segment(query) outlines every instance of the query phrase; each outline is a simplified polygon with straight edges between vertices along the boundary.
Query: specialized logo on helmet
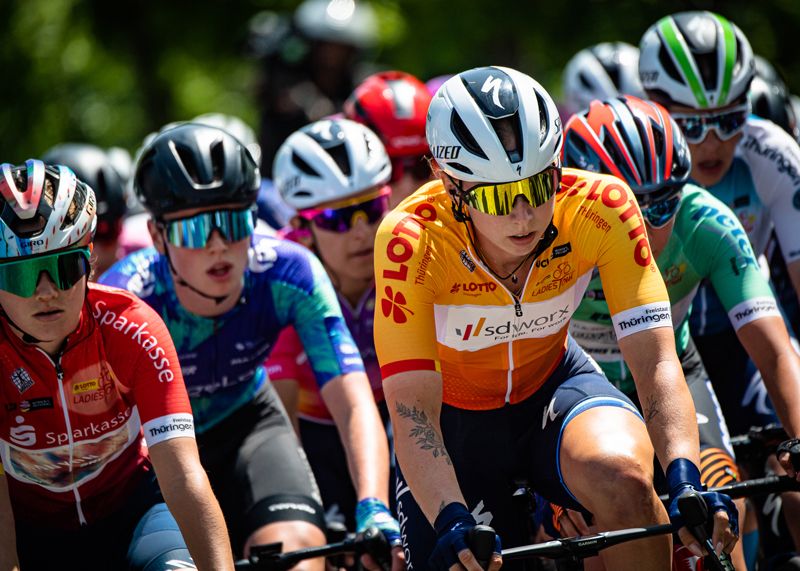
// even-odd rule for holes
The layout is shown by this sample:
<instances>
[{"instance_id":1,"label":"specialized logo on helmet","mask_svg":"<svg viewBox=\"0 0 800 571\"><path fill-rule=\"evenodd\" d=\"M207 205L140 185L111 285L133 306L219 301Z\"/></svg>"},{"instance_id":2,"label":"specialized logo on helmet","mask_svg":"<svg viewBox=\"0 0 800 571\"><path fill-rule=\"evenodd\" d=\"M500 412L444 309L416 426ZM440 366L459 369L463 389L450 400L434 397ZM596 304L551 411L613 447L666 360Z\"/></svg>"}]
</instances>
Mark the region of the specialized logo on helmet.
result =
<instances>
[{"instance_id":1,"label":"specialized logo on helmet","mask_svg":"<svg viewBox=\"0 0 800 571\"><path fill-rule=\"evenodd\" d=\"M520 103L514 82L511 77L502 70L490 67L483 67L463 72L459 76L475 101L481 109L488 117L495 118L506 117L518 110Z\"/></svg>"},{"instance_id":2,"label":"specialized logo on helmet","mask_svg":"<svg viewBox=\"0 0 800 571\"><path fill-rule=\"evenodd\" d=\"M307 130L307 134L325 149L332 144L337 144L343 141L345 136L343 131L339 125L332 121L318 121L312 125L312 127Z\"/></svg>"},{"instance_id":3,"label":"specialized logo on helmet","mask_svg":"<svg viewBox=\"0 0 800 571\"><path fill-rule=\"evenodd\" d=\"M462 147L458 145L436 145L432 147L432 153L435 159L457 159L461 151Z\"/></svg>"},{"instance_id":4,"label":"specialized logo on helmet","mask_svg":"<svg viewBox=\"0 0 800 571\"><path fill-rule=\"evenodd\" d=\"M502 87L503 81L500 77L496 78L492 75L489 75L481 88L481 93L487 93L492 92L492 102L498 107L505 110L505 108L500 101L500 91Z\"/></svg>"}]
</instances>

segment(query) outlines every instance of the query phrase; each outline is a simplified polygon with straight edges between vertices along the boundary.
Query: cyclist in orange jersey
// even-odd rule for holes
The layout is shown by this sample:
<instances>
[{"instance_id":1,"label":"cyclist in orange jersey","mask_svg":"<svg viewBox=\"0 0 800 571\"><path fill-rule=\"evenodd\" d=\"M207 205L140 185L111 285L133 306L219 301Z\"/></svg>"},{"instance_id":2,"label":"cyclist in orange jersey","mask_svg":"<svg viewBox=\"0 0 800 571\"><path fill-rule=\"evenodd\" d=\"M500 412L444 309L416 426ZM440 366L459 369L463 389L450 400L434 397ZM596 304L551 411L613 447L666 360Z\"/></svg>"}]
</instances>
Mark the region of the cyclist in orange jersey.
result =
<instances>
[{"instance_id":1,"label":"cyclist in orange jersey","mask_svg":"<svg viewBox=\"0 0 800 571\"><path fill-rule=\"evenodd\" d=\"M490 570L501 566L500 536L508 546L527 542L527 531L511 499L515 481L523 476L546 499L592 515L602 530L674 522L684 543L699 555L700 545L682 525L676 498L690 490L701 491L695 412L675 350L667 292L653 259L639 208L628 186L614 177L560 168L561 124L551 96L529 76L508 68L487 67L466 71L448 80L435 95L428 112L427 135L440 180L427 184L389 214L378 231L375 250L378 307L375 320L375 342L395 434L398 463L397 504L406 559L413 568L480 569L466 543L467 532L479 522L493 526L498 534ZM628 398L611 385L594 362L568 337L568 325L595 268L599 269L622 352L629 363L643 405L644 420ZM663 536L608 549L602 558L609 569L670 569L670 539ZM728 552L737 540L736 512L728 496L703 492L714 519L713 545ZM666 511L652 487L654 448L668 478L671 500Z\"/></svg>"}]
</instances>

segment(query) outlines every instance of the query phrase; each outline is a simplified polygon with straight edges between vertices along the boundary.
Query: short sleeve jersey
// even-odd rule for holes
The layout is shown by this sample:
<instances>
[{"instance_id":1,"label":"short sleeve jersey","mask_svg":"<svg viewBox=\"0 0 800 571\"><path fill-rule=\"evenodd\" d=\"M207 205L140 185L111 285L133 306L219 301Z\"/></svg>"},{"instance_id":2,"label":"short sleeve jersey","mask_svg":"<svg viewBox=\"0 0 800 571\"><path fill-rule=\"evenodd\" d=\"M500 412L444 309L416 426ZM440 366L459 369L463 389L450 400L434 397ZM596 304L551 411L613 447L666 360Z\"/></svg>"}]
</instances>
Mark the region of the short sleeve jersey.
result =
<instances>
[{"instance_id":1,"label":"short sleeve jersey","mask_svg":"<svg viewBox=\"0 0 800 571\"><path fill-rule=\"evenodd\" d=\"M101 282L127 289L138 295L163 318L175 343L199 433L204 432L232 414L250 401L266 380L264 364L281 330L287 325L294 325L305 349L319 387L341 374L364 370L359 352L345 323L332 285L319 260L303 247L290 241L255 234L249 250L249 263L244 275L244 286L238 304L226 313L216 317L202 317L187 311L178 301L168 260L152 248L139 251L118 262L101 277Z\"/></svg>"},{"instance_id":2,"label":"short sleeve jersey","mask_svg":"<svg viewBox=\"0 0 800 571\"><path fill-rule=\"evenodd\" d=\"M553 224L559 234L534 262L518 300L491 273L477 254L464 224L454 220L449 196L439 181L430 182L398 206L380 225L375 246L377 305L375 315L375 342L383 379L400 372L420 370L440 371L443 382L443 402L459 408L478 410L493 409L525 400L545 382L564 354L569 323L597 266L607 291L614 293L608 299L614 328L619 338L653 327L671 326L668 295L652 257L639 207L629 188L617 178L564 168L560 191L556 195Z\"/></svg>"},{"instance_id":3,"label":"short sleeve jersey","mask_svg":"<svg viewBox=\"0 0 800 571\"><path fill-rule=\"evenodd\" d=\"M52 358L38 347L22 342L3 319L0 335L0 450L16 518L33 523L46 518L48 525L70 529L109 516L123 504L148 470L147 447L174 437L194 437L193 420L176 353L164 323L148 306L127 292L90 283L77 330L70 335L59 358Z\"/></svg>"},{"instance_id":4,"label":"short sleeve jersey","mask_svg":"<svg viewBox=\"0 0 800 571\"><path fill-rule=\"evenodd\" d=\"M707 189L732 210L740 221L750 240L756 257L764 253L773 227L787 265L800 259L800 145L782 129L768 120L750 116L745 125L743 136L736 148L732 165L720 182ZM699 335L714 334L729 327L724 309L713 292L697 296L691 318L692 330Z\"/></svg>"},{"instance_id":5,"label":"short sleeve jersey","mask_svg":"<svg viewBox=\"0 0 800 571\"><path fill-rule=\"evenodd\" d=\"M769 285L761 273L746 233L733 212L708 192L694 185L685 185L671 235L663 251L658 256L657 263L669 293L676 333L677 353L682 354L689 342L688 313L701 280L708 279L719 296L733 326L737 330L744 325L764 316L781 316ZM608 377L623 391L630 394L635 390L630 374L624 362L618 346L603 286L598 276L591 281L570 327L570 332L576 340L601 366Z\"/></svg>"},{"instance_id":6,"label":"short sleeve jersey","mask_svg":"<svg viewBox=\"0 0 800 571\"><path fill-rule=\"evenodd\" d=\"M297 411L298 417L311 421L332 424L333 419L323 400L309 363L307 354L294 328L290 327L282 331L266 364L268 377L275 382L290 379L298 382L299 388ZM373 327L375 304L375 290L371 287L362 297L354 308L342 295L337 293L344 318L359 350L376 402L384 401L379 368L375 352L373 337Z\"/></svg>"}]
</instances>

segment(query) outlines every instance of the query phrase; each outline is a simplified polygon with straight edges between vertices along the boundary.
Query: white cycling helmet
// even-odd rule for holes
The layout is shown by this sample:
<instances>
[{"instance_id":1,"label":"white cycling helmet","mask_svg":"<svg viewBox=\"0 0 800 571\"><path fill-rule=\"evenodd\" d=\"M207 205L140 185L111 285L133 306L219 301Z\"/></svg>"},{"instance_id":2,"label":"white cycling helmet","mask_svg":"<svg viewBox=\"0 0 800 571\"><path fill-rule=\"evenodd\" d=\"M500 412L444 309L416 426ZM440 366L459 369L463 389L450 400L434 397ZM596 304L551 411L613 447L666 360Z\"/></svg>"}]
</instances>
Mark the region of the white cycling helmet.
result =
<instances>
[{"instance_id":1,"label":"white cycling helmet","mask_svg":"<svg viewBox=\"0 0 800 571\"><path fill-rule=\"evenodd\" d=\"M277 151L273 167L273 182L283 198L290 206L298 210L315 207L320 204L349 197L387 183L391 174L391 164L384 146L377 135L367 127L347 119L328 119L315 122L302 128L290 135Z\"/></svg>"},{"instance_id":2,"label":"white cycling helmet","mask_svg":"<svg viewBox=\"0 0 800 571\"><path fill-rule=\"evenodd\" d=\"M378 32L377 16L368 2L353 0L305 0L296 10L293 17L295 25L306 37L317 40L339 43L367 49L376 43Z\"/></svg>"},{"instance_id":3,"label":"white cycling helmet","mask_svg":"<svg viewBox=\"0 0 800 571\"><path fill-rule=\"evenodd\" d=\"M622 95L645 96L638 74L639 56L638 48L623 42L604 42L581 50L572 57L565 67L563 75L563 88L565 102L571 113L576 113L587 108L592 100L603 100Z\"/></svg>"},{"instance_id":4,"label":"white cycling helmet","mask_svg":"<svg viewBox=\"0 0 800 571\"><path fill-rule=\"evenodd\" d=\"M0 232L3 238L0 242L0 260L4 261L57 251L72 247L85 246L91 242L96 226L96 202L93 190L77 178L72 170L62 165L46 165L40 160L28 159L24 165L16 166L6 163L0 165L0 194L4 198L0 222Z\"/></svg>"},{"instance_id":5,"label":"white cycling helmet","mask_svg":"<svg viewBox=\"0 0 800 571\"><path fill-rule=\"evenodd\" d=\"M707 11L690 11L665 17L654 24L645 32L640 45L639 75L644 88L650 97L665 105L677 104L699 109L723 107L745 98L755 71L755 64L752 49L747 39L738 27L720 15Z\"/></svg>"},{"instance_id":6,"label":"white cycling helmet","mask_svg":"<svg viewBox=\"0 0 800 571\"><path fill-rule=\"evenodd\" d=\"M529 76L509 68L494 66L471 69L449 78L439 89L430 104L426 125L426 135L434 158L441 169L456 179L473 182L509 182L524 179L542 171L558 162L562 143L562 126L555 103L543 87ZM498 129L509 131L514 137L513 148L507 150L501 141Z\"/></svg>"}]
</instances>

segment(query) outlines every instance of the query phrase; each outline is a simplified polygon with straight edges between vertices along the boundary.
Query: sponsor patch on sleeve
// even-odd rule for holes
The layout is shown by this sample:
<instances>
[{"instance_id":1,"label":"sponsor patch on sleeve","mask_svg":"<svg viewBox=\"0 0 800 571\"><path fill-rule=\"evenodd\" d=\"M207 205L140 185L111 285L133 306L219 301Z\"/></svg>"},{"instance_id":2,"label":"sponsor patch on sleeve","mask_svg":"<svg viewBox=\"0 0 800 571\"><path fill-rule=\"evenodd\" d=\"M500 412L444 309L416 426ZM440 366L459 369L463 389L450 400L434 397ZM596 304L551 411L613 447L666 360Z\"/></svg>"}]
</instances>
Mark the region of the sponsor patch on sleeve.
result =
<instances>
[{"instance_id":1,"label":"sponsor patch on sleeve","mask_svg":"<svg viewBox=\"0 0 800 571\"><path fill-rule=\"evenodd\" d=\"M670 307L668 302L656 302L629 309L618 313L612 316L612 320L617 337L619 339L640 331L661 327L672 327Z\"/></svg>"},{"instance_id":2,"label":"sponsor patch on sleeve","mask_svg":"<svg viewBox=\"0 0 800 571\"><path fill-rule=\"evenodd\" d=\"M194 438L194 420L191 414L183 413L178 414L172 414L153 419L143 425L143 430L146 442L149 447L166 440L177 437L187 437Z\"/></svg>"},{"instance_id":3,"label":"sponsor patch on sleeve","mask_svg":"<svg viewBox=\"0 0 800 571\"><path fill-rule=\"evenodd\" d=\"M729 318L731 322L736 330L753 321L761 318L774 316L781 317L781 315L774 298L770 297L758 297L741 302L732 308L728 313Z\"/></svg>"}]
</instances>

